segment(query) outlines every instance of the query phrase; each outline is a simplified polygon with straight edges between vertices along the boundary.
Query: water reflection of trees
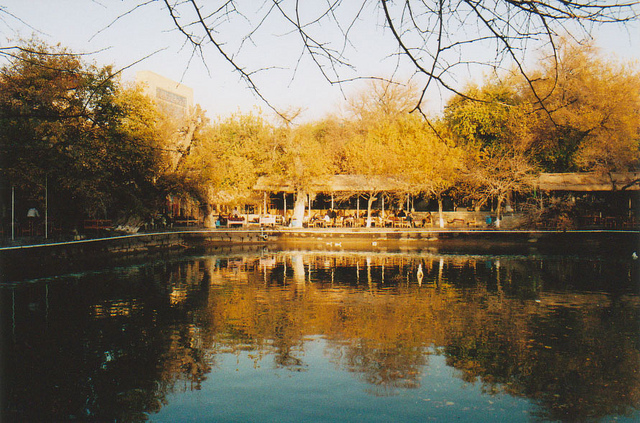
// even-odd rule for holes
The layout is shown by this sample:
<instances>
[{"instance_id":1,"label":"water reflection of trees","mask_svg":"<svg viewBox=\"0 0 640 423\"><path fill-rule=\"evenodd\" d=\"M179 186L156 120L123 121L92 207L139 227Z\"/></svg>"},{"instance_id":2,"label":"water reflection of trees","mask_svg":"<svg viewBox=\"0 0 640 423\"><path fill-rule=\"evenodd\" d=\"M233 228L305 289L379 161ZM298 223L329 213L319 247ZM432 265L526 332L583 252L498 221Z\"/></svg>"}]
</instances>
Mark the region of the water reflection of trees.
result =
<instances>
[{"instance_id":1,"label":"water reflection of trees","mask_svg":"<svg viewBox=\"0 0 640 423\"><path fill-rule=\"evenodd\" d=\"M28 361L30 368L16 368L9 380L16 385L9 390L14 410L28 410L31 395L22 397L20 392L34 392L34 382L44 391L54 382L73 400L61 406L55 392L42 392L52 403L42 405L45 415L63 418L138 420L160 409L171 392L197 389L216 366L218 355L249 353L256 366L270 365L296 371L305 370L305 340L320 335L326 340L326 353L334 364L366 382L374 395L389 395L419 386L433 350L445 355L448 362L467 383L480 383L487 393L503 392L530 398L540 405L540 417L561 420L583 420L631 412L640 405L640 358L637 337L640 305L632 283L638 270L626 264L608 266L580 263L569 260L543 260L502 257L441 256L425 254L315 253L300 252L238 257L211 256L191 261L162 263L128 270L126 277L102 275L99 282L70 283L64 289L51 291L46 318L18 321L10 362L25 363L17 357L40 350L49 352ZM420 283L416 274L419 264L425 274ZM16 375L35 375L27 382ZM30 293L20 300L28 304ZM3 295L3 311L8 299ZM52 369L74 368L65 372Z\"/></svg>"},{"instance_id":2,"label":"water reflection of trees","mask_svg":"<svg viewBox=\"0 0 640 423\"><path fill-rule=\"evenodd\" d=\"M293 259L290 255L271 256L269 266L247 268L249 291L245 287L241 290L243 297L234 299L232 320L245 322L244 333L255 342L255 347L279 348L286 334L284 353L289 358L291 347L304 348L304 336L322 334L328 342L329 353L335 363L371 384L373 393L384 395L419 385L430 348L442 349L450 365L458 370L461 378L470 383L481 383L486 392L501 392L528 397L540 404L540 417L567 420L595 419L613 414L627 414L639 406L638 304L631 284L633 268L589 263L585 272L569 260L550 261L497 257L426 257L311 254ZM425 277L419 285L415 274L418 264L422 265ZM224 306L210 304L209 309L219 315ZM573 316L569 322L563 317L565 313Z\"/></svg>"},{"instance_id":3,"label":"water reflection of trees","mask_svg":"<svg viewBox=\"0 0 640 423\"><path fill-rule=\"evenodd\" d=\"M2 318L2 421L57 421L80 420L103 421L145 421L147 413L157 411L166 403L166 395L175 390L196 389L210 370L210 362L204 357L208 350L197 345L199 327L185 324L198 296L191 295L194 285L198 286L198 263L182 263L173 265L159 264L75 277L0 290Z\"/></svg>"}]
</instances>

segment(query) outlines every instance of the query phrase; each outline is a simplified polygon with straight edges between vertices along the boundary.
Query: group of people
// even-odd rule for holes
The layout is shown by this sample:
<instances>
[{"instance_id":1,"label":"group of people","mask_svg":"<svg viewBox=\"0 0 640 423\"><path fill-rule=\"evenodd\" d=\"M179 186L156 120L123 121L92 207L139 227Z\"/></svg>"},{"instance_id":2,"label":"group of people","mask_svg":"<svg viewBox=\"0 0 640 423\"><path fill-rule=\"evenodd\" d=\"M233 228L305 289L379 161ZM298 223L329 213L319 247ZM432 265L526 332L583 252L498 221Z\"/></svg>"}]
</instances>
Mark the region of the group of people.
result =
<instances>
[{"instance_id":1,"label":"group of people","mask_svg":"<svg viewBox=\"0 0 640 423\"><path fill-rule=\"evenodd\" d=\"M322 223L323 226L330 226L335 225L338 219L342 219L345 217L341 216L339 218L337 211L333 209L328 209L325 213L320 215L316 214L309 220L309 226L315 226L319 223Z\"/></svg>"},{"instance_id":2,"label":"group of people","mask_svg":"<svg viewBox=\"0 0 640 423\"><path fill-rule=\"evenodd\" d=\"M333 209L329 209L325 215L323 219L326 223L331 223L335 224L338 216L336 211Z\"/></svg>"},{"instance_id":3,"label":"group of people","mask_svg":"<svg viewBox=\"0 0 640 423\"><path fill-rule=\"evenodd\" d=\"M319 216L315 215L311 218L310 223L314 227L318 222L322 222L324 226L336 226L337 223L344 223L347 227L349 223L355 221L355 216L348 214L341 216L338 215L337 211L331 208L327 210L325 214ZM391 213L386 217L391 219L395 218L405 220L413 227L413 216L411 212L405 212L402 208L395 213ZM373 217L380 217L379 212L374 212Z\"/></svg>"},{"instance_id":4,"label":"group of people","mask_svg":"<svg viewBox=\"0 0 640 423\"><path fill-rule=\"evenodd\" d=\"M143 226L144 230L155 229L159 229L172 228L174 222L173 218L170 214L164 213L156 214L149 216L147 220L144 222Z\"/></svg>"}]
</instances>

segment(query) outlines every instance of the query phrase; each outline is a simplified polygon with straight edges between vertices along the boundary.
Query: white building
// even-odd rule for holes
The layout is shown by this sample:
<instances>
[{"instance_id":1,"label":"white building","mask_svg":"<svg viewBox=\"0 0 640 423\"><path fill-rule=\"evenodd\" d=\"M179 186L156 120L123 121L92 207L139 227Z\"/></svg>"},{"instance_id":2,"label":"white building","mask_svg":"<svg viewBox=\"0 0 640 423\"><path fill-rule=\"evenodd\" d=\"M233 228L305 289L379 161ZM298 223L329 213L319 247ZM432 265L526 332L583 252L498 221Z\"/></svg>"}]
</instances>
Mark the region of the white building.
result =
<instances>
[{"instance_id":1,"label":"white building","mask_svg":"<svg viewBox=\"0 0 640 423\"><path fill-rule=\"evenodd\" d=\"M159 107L166 113L177 118L182 118L188 115L194 106L194 98L193 89L183 84L164 77L151 71L138 71L136 74L136 83L142 86L145 94L156 101Z\"/></svg>"}]
</instances>

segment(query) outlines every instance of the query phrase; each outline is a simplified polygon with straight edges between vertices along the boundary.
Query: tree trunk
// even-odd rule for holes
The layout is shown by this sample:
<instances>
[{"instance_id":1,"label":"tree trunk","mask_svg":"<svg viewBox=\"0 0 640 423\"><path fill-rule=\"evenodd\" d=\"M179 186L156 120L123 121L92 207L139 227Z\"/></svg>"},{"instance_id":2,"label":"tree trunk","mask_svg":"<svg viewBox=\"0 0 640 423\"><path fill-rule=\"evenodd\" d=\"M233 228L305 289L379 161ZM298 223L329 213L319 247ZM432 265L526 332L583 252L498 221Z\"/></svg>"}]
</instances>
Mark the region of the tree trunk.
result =
<instances>
[{"instance_id":1,"label":"tree trunk","mask_svg":"<svg viewBox=\"0 0 640 423\"><path fill-rule=\"evenodd\" d=\"M501 206L504 199L504 197L503 195L499 195L497 199L496 212L496 227L498 228L500 227L501 217Z\"/></svg>"},{"instance_id":2,"label":"tree trunk","mask_svg":"<svg viewBox=\"0 0 640 423\"><path fill-rule=\"evenodd\" d=\"M297 192L296 196L290 227L295 228L303 228L304 215L306 206L306 194L301 192Z\"/></svg>"},{"instance_id":3,"label":"tree trunk","mask_svg":"<svg viewBox=\"0 0 640 423\"><path fill-rule=\"evenodd\" d=\"M484 206L487 201L487 199L486 197L476 202L474 206L474 210L477 212L480 212L482 207Z\"/></svg>"},{"instance_id":4,"label":"tree trunk","mask_svg":"<svg viewBox=\"0 0 640 423\"><path fill-rule=\"evenodd\" d=\"M443 201L441 197L439 195L437 199L438 201L438 210L439 222L439 226L440 228L444 228L443 208Z\"/></svg>"},{"instance_id":5,"label":"tree trunk","mask_svg":"<svg viewBox=\"0 0 640 423\"><path fill-rule=\"evenodd\" d=\"M293 269L293 279L296 284L301 285L305 285L305 271L303 258L302 253L298 253L291 256L291 261Z\"/></svg>"},{"instance_id":6,"label":"tree trunk","mask_svg":"<svg viewBox=\"0 0 640 423\"><path fill-rule=\"evenodd\" d=\"M172 153L172 170L176 171L181 168L183 164L190 152L195 132L201 124L200 116L196 114L188 118L186 126L182 128L175 144L175 152Z\"/></svg>"},{"instance_id":7,"label":"tree trunk","mask_svg":"<svg viewBox=\"0 0 640 423\"><path fill-rule=\"evenodd\" d=\"M203 224L205 228L215 228L215 223L216 219L214 217L214 213L215 209L209 205L207 204L204 220Z\"/></svg>"},{"instance_id":8,"label":"tree trunk","mask_svg":"<svg viewBox=\"0 0 640 423\"><path fill-rule=\"evenodd\" d=\"M367 214L366 227L369 228L371 227L372 219L371 213L372 211L372 205L376 198L373 194L369 194L367 202Z\"/></svg>"}]
</instances>

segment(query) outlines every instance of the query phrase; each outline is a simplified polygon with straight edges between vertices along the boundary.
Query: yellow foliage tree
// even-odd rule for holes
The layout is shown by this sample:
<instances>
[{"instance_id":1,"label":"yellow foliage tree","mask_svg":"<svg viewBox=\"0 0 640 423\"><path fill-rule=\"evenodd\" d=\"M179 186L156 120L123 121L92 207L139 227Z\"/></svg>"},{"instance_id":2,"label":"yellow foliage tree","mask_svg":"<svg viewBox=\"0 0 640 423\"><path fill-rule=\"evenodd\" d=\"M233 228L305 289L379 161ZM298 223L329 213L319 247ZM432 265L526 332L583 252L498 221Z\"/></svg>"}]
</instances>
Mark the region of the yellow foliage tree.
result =
<instances>
[{"instance_id":1,"label":"yellow foliage tree","mask_svg":"<svg viewBox=\"0 0 640 423\"><path fill-rule=\"evenodd\" d=\"M595 171L604 173L637 169L640 162L640 73L637 67L602 58L592 43L578 44L565 41L559 45L558 66L551 60L544 61L533 84L543 102L535 99L526 85L520 88L528 100L538 107L537 118L532 127L535 132L535 141L539 160L548 171Z\"/></svg>"}]
</instances>

